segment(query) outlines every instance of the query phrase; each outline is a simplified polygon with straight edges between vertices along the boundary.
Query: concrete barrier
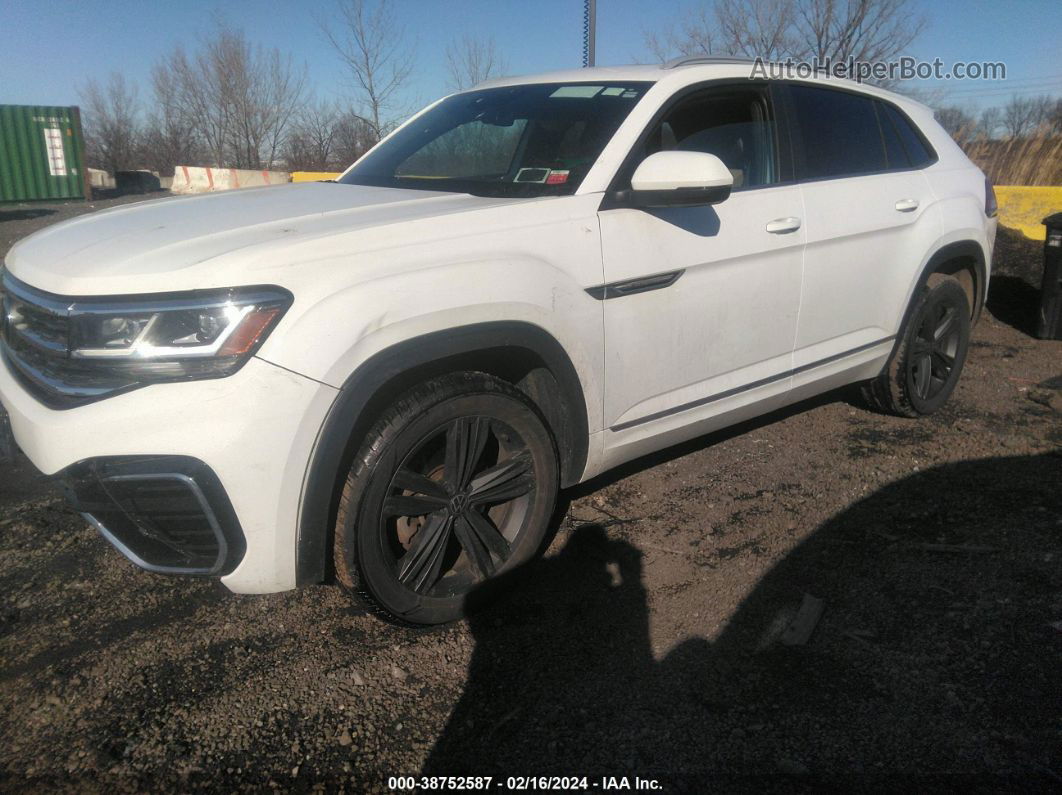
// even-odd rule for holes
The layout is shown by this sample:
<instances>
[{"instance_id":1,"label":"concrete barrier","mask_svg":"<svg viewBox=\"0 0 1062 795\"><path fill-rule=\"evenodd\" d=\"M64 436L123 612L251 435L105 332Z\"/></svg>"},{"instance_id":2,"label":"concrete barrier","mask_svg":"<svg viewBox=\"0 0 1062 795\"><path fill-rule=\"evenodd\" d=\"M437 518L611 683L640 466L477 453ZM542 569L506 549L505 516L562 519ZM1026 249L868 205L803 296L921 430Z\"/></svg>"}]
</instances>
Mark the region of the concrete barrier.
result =
<instances>
[{"instance_id":1,"label":"concrete barrier","mask_svg":"<svg viewBox=\"0 0 1062 795\"><path fill-rule=\"evenodd\" d=\"M115 179L107 171L93 168L88 168L89 183L92 188L103 190L106 189L114 189L116 186Z\"/></svg>"},{"instance_id":2,"label":"concrete barrier","mask_svg":"<svg viewBox=\"0 0 1062 795\"><path fill-rule=\"evenodd\" d=\"M334 180L340 176L343 172L323 172L301 171L296 171L291 173L291 182L310 182L330 180Z\"/></svg>"},{"instance_id":3,"label":"concrete barrier","mask_svg":"<svg viewBox=\"0 0 1062 795\"><path fill-rule=\"evenodd\" d=\"M1027 238L1041 241L1045 241L1045 228L1042 223L1043 218L1053 213L1062 211L1062 186L994 186L999 208L999 221L1002 225L1020 230Z\"/></svg>"},{"instance_id":4,"label":"concrete barrier","mask_svg":"<svg viewBox=\"0 0 1062 795\"><path fill-rule=\"evenodd\" d=\"M292 177L286 172L245 170L187 166L176 166L171 188L172 192L182 194L210 192L288 183Z\"/></svg>"}]
</instances>

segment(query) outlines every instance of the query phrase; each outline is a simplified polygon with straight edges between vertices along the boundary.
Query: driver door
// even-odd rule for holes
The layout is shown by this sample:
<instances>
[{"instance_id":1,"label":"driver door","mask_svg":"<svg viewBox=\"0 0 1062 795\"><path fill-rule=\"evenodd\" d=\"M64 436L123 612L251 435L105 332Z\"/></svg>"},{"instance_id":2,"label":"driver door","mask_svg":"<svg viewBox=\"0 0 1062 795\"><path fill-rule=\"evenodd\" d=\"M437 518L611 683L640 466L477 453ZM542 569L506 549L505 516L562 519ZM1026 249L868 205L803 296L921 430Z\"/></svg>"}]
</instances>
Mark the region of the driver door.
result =
<instances>
[{"instance_id":1,"label":"driver door","mask_svg":"<svg viewBox=\"0 0 1062 795\"><path fill-rule=\"evenodd\" d=\"M602 289L605 347L605 453L610 465L735 420L734 413L755 405L749 416L767 409L766 402L783 403L790 384L802 280L802 260L805 241L801 189L781 175L777 129L768 89L745 85L703 89L675 103L646 134L638 157L629 158L613 187L629 188L631 173L643 157L663 149L709 152L719 157L734 175L731 197L716 205L645 210L624 207L599 211L606 286Z\"/></svg>"}]
</instances>

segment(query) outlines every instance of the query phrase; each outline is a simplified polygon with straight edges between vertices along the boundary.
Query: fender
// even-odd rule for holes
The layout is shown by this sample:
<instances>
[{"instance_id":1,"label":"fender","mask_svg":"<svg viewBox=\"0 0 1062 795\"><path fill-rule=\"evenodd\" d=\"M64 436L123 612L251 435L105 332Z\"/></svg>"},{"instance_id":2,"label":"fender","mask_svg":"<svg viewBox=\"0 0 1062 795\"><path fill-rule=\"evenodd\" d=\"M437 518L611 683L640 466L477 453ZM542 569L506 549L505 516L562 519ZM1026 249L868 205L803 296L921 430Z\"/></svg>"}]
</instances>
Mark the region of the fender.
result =
<instances>
[{"instance_id":1,"label":"fender","mask_svg":"<svg viewBox=\"0 0 1062 795\"><path fill-rule=\"evenodd\" d=\"M519 349L532 353L544 362L556 380L566 407L560 428L555 428L561 460L561 486L569 486L578 482L586 463L589 435L584 391L576 370L562 345L542 327L523 322L502 321L482 323L435 332L400 342L375 354L359 366L344 383L319 432L307 471L300 508L296 556L296 585L300 586L322 581L326 576L330 553L328 542L334 522L339 487L354 455L377 412L371 403L381 388L412 369L437 363L443 368L448 359L458 365L462 356Z\"/></svg>"},{"instance_id":2,"label":"fender","mask_svg":"<svg viewBox=\"0 0 1062 795\"><path fill-rule=\"evenodd\" d=\"M903 331L914 308L915 298L927 283L930 275L945 262L956 259L968 259L974 262L976 275L974 287L975 296L973 309L972 324L978 321L986 299L988 276L988 267L984 250L980 244L972 240L963 240L947 244L936 250L928 259L909 293L906 306L897 331L893 349L888 362L895 355L903 341Z\"/></svg>"}]
</instances>

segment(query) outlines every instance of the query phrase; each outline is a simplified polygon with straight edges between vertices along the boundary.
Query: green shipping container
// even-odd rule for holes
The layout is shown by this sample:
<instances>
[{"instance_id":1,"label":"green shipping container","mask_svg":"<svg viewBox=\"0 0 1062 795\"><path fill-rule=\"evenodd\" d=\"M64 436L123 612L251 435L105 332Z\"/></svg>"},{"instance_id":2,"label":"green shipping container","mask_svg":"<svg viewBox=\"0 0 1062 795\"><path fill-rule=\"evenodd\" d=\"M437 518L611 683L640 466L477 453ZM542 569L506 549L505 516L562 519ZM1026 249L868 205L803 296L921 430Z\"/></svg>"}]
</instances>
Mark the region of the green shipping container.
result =
<instances>
[{"instance_id":1,"label":"green shipping container","mask_svg":"<svg viewBox=\"0 0 1062 795\"><path fill-rule=\"evenodd\" d=\"M16 105L0 105L0 202L89 198L88 175L84 163L84 146L79 109L75 107L59 107Z\"/></svg>"}]
</instances>

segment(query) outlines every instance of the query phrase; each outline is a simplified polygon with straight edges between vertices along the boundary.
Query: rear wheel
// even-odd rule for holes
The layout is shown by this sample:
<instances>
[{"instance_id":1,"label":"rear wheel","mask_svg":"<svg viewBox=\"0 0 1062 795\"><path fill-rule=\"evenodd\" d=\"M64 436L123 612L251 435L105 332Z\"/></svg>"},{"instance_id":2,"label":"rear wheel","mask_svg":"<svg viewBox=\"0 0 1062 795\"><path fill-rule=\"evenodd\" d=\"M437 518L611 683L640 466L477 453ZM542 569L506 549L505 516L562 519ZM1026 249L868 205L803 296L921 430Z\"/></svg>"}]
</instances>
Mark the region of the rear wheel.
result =
<instances>
[{"instance_id":1,"label":"rear wheel","mask_svg":"<svg viewBox=\"0 0 1062 795\"><path fill-rule=\"evenodd\" d=\"M934 273L918 298L902 332L900 342L882 373L863 387L864 397L874 408L901 416L914 417L932 414L946 402L958 382L968 350L970 335L970 309L965 291L955 278Z\"/></svg>"},{"instance_id":2,"label":"rear wheel","mask_svg":"<svg viewBox=\"0 0 1062 795\"><path fill-rule=\"evenodd\" d=\"M413 623L432 624L454 620L465 614L470 593L486 582L532 558L545 537L558 489L558 467L554 441L537 409L525 395L507 383L483 373L457 373L429 381L402 396L372 428L349 473L340 502L335 536L335 562L339 581L393 617Z\"/></svg>"}]
</instances>

